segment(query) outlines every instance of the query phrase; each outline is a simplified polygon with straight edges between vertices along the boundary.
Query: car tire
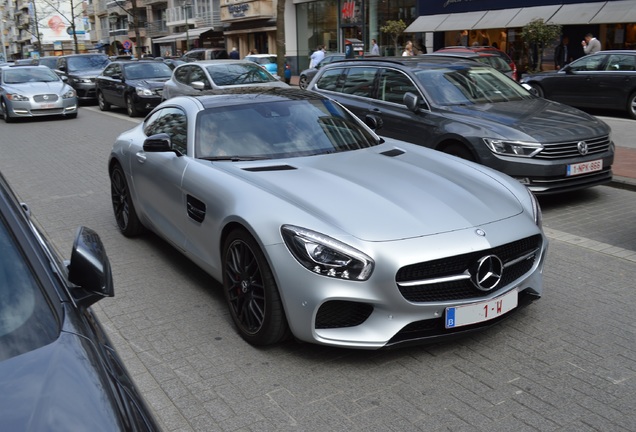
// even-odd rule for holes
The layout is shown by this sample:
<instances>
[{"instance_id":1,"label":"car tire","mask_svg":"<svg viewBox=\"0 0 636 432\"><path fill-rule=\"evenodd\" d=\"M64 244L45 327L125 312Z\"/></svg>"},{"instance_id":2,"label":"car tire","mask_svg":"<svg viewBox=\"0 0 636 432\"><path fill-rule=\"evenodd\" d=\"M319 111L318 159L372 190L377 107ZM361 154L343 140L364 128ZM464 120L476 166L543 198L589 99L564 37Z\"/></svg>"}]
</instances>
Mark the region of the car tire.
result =
<instances>
[{"instance_id":1,"label":"car tire","mask_svg":"<svg viewBox=\"0 0 636 432\"><path fill-rule=\"evenodd\" d=\"M131 95L127 95L126 98L126 106L127 112L129 117L137 117L141 114L140 113L135 106Z\"/></svg>"},{"instance_id":2,"label":"car tire","mask_svg":"<svg viewBox=\"0 0 636 432\"><path fill-rule=\"evenodd\" d=\"M307 77L308 76L302 75L299 78L299 87L302 89L307 89L309 82L309 81Z\"/></svg>"},{"instance_id":3,"label":"car tire","mask_svg":"<svg viewBox=\"0 0 636 432\"><path fill-rule=\"evenodd\" d=\"M8 111L8 108L3 98L0 102L3 116L6 123L12 123L15 121L10 115Z\"/></svg>"},{"instance_id":4,"label":"car tire","mask_svg":"<svg viewBox=\"0 0 636 432\"><path fill-rule=\"evenodd\" d=\"M636 91L629 96L627 106L627 110L628 114L632 119L636 119Z\"/></svg>"},{"instance_id":5,"label":"car tire","mask_svg":"<svg viewBox=\"0 0 636 432\"><path fill-rule=\"evenodd\" d=\"M231 316L242 338L250 344L261 346L273 344L281 341L287 337L289 330L279 293L273 274L264 255L254 238L243 229L238 229L231 232L224 241L223 252L223 284L225 296Z\"/></svg>"},{"instance_id":6,"label":"car tire","mask_svg":"<svg viewBox=\"0 0 636 432\"><path fill-rule=\"evenodd\" d=\"M544 92L544 91L541 86L535 83L529 83L531 90L530 90L535 96L543 98L545 97Z\"/></svg>"},{"instance_id":7,"label":"car tire","mask_svg":"<svg viewBox=\"0 0 636 432\"><path fill-rule=\"evenodd\" d=\"M111 105L106 101L102 92L98 90L97 94L98 104L100 110L103 111L108 111L111 109Z\"/></svg>"},{"instance_id":8,"label":"car tire","mask_svg":"<svg viewBox=\"0 0 636 432\"><path fill-rule=\"evenodd\" d=\"M116 221L119 229L122 234L127 237L133 237L142 233L144 228L138 217L131 197L130 192L123 169L118 163L112 169L110 173L111 185L111 200Z\"/></svg>"},{"instance_id":9,"label":"car tire","mask_svg":"<svg viewBox=\"0 0 636 432\"><path fill-rule=\"evenodd\" d=\"M446 145L441 149L443 152L460 158L466 160L473 162L476 162L474 155L471 152L466 146L460 143L454 142L456 143L451 143Z\"/></svg>"}]
</instances>

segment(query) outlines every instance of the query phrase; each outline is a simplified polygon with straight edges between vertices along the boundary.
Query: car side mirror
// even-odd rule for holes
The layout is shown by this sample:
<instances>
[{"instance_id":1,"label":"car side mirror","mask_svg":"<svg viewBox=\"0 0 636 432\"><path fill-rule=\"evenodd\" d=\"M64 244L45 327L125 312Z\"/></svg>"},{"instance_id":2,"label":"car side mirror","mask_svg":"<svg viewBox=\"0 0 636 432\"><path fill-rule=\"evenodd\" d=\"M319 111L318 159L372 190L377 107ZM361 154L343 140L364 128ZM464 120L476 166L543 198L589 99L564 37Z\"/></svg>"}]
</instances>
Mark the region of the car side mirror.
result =
<instances>
[{"instance_id":1,"label":"car side mirror","mask_svg":"<svg viewBox=\"0 0 636 432\"><path fill-rule=\"evenodd\" d=\"M419 96L411 92L408 92L404 94L403 98L403 102L410 111L417 112L419 109L421 104L421 100Z\"/></svg>"},{"instance_id":2,"label":"car side mirror","mask_svg":"<svg viewBox=\"0 0 636 432\"><path fill-rule=\"evenodd\" d=\"M143 150L150 153L169 152L174 152L178 156L182 156L182 153L172 147L171 138L168 134L164 133L160 133L151 136L145 139L143 145Z\"/></svg>"},{"instance_id":3,"label":"car side mirror","mask_svg":"<svg viewBox=\"0 0 636 432\"><path fill-rule=\"evenodd\" d=\"M206 86L204 82L202 81L195 81L191 83L191 87L195 89L196 90L205 90L206 88Z\"/></svg>"},{"instance_id":4,"label":"car side mirror","mask_svg":"<svg viewBox=\"0 0 636 432\"><path fill-rule=\"evenodd\" d=\"M104 297L114 297L114 288L111 267L102 242L98 234L90 228L80 227L77 232L73 246L70 261L67 266L68 270L68 280L78 287L72 290L72 295L79 306L88 307Z\"/></svg>"}]
</instances>

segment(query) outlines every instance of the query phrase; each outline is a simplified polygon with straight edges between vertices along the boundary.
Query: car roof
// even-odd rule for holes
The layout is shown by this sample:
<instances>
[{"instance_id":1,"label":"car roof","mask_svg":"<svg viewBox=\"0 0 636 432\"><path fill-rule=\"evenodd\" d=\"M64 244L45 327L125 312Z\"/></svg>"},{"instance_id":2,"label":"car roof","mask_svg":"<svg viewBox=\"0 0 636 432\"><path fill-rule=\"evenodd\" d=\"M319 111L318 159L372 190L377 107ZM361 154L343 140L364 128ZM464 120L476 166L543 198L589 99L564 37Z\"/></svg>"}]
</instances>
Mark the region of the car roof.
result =
<instances>
[{"instance_id":1,"label":"car roof","mask_svg":"<svg viewBox=\"0 0 636 432\"><path fill-rule=\"evenodd\" d=\"M377 57L367 58L359 58L340 60L325 65L324 68L330 68L334 65L340 65L349 63L354 64L366 64L387 65L391 64L400 65L410 68L439 68L449 66L464 65L468 67L472 67L476 66L475 61L469 58L447 55L440 55L433 53L431 54L425 54L414 56Z\"/></svg>"},{"instance_id":2,"label":"car roof","mask_svg":"<svg viewBox=\"0 0 636 432\"><path fill-rule=\"evenodd\" d=\"M168 102L177 102L182 98L196 99L207 109L221 106L238 105L255 101L260 102L274 102L298 100L324 100L329 99L320 94L292 87L287 88L279 87L251 87L250 86L226 89L205 90L195 96L179 96L169 99ZM228 95L233 97L228 99Z\"/></svg>"}]
</instances>

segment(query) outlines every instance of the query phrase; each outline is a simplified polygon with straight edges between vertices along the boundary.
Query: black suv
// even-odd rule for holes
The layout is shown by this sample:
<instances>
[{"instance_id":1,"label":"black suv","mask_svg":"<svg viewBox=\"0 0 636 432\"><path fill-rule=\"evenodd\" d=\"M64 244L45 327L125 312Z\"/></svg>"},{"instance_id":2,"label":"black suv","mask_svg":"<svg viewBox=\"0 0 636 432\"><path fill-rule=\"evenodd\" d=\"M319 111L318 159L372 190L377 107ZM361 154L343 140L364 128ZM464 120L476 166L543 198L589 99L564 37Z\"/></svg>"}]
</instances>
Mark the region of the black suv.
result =
<instances>
[{"instance_id":1,"label":"black suv","mask_svg":"<svg viewBox=\"0 0 636 432\"><path fill-rule=\"evenodd\" d=\"M334 62L320 69L307 88L337 100L373 127L377 127L379 134L432 148L488 166L512 176L538 194L557 193L601 184L611 181L614 149L609 126L600 120L574 108L536 97L519 84L492 68L467 59L430 54L422 56L347 60Z\"/></svg>"},{"instance_id":2,"label":"black suv","mask_svg":"<svg viewBox=\"0 0 636 432\"><path fill-rule=\"evenodd\" d=\"M74 54L72 55L65 55L58 57L56 68L56 73L62 77L67 79L67 83L73 87L77 92L77 96L80 101L93 101L96 99L95 84L95 79L110 62L108 56L104 54Z\"/></svg>"}]
</instances>

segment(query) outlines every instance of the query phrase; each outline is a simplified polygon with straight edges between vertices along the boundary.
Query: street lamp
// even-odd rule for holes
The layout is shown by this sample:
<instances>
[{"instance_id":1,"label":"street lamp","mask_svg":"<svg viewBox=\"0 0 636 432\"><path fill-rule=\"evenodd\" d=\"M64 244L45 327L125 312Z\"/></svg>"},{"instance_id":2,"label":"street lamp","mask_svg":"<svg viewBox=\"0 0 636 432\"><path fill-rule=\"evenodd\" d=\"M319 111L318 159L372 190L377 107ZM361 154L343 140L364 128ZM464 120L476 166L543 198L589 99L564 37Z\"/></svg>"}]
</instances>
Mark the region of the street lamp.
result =
<instances>
[{"instance_id":1,"label":"street lamp","mask_svg":"<svg viewBox=\"0 0 636 432\"><path fill-rule=\"evenodd\" d=\"M185 18L186 36L186 53L189 49L190 44L189 41L189 34L188 13L188 9L191 5L191 3L187 0L179 0L180 4L183 8Z\"/></svg>"},{"instance_id":2,"label":"street lamp","mask_svg":"<svg viewBox=\"0 0 636 432\"><path fill-rule=\"evenodd\" d=\"M112 27L114 28L117 23L118 23L119 19L119 15L115 13L111 13L108 18L108 20ZM116 40L116 36L114 34L113 36L113 42L111 45L111 54L115 55L119 54L118 52L114 53L113 50L113 46L114 44L116 49L116 43L115 45Z\"/></svg>"}]
</instances>

